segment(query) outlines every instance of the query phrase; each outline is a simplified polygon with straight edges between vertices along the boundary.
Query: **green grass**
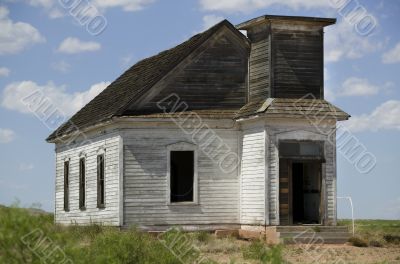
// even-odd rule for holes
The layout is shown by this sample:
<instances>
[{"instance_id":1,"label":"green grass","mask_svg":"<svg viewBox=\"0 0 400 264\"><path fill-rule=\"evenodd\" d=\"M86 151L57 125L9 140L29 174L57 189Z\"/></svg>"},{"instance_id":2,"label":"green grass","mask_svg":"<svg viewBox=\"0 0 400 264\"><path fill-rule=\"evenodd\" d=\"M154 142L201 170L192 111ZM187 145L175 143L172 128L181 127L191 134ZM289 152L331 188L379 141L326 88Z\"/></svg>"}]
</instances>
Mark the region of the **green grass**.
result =
<instances>
[{"instance_id":1,"label":"green grass","mask_svg":"<svg viewBox=\"0 0 400 264\"><path fill-rule=\"evenodd\" d=\"M362 239L363 238L355 237L351 237L350 236L349 241L353 246L358 247L368 247L368 242Z\"/></svg>"},{"instance_id":2,"label":"green grass","mask_svg":"<svg viewBox=\"0 0 400 264\"><path fill-rule=\"evenodd\" d=\"M210 241L211 237L210 233L205 231L199 231L201 232L197 232L193 233L193 235L197 241L202 242L206 242Z\"/></svg>"},{"instance_id":3,"label":"green grass","mask_svg":"<svg viewBox=\"0 0 400 264\"><path fill-rule=\"evenodd\" d=\"M12 208L0 207L0 263L18 264L21 263L31 263L35 264L44 263L61 263L61 259L70 260L74 263L98 263L102 264L125 263L129 263L148 264L152 263L169 264L181 263L158 239L137 231L134 229L122 232L114 228L95 225L84 227L73 226L71 227L63 227L53 224L53 216L50 214L34 214L28 210L19 208Z\"/></svg>"},{"instance_id":4,"label":"green grass","mask_svg":"<svg viewBox=\"0 0 400 264\"><path fill-rule=\"evenodd\" d=\"M269 248L262 242L255 242L248 246L232 237L220 239L207 232L183 233L177 229L156 237L140 232L133 228L126 231L120 231L116 228L93 224L89 226L80 226L74 225L67 227L54 224L53 214L43 214L40 210L23 209L16 207L9 208L0 206L0 262L9 264L30 263L34 264L47 263L82 264L86 263L113 264L180 264L182 259L184 263L195 263L195 260L201 260L201 264L210 264L217 263L208 257L218 254L229 255L233 253L240 253L242 249L245 256L260 263L281 263L282 257L280 248ZM172 252L179 253L186 251L189 246L190 253L178 259ZM168 244L173 250L166 249ZM231 259L230 263L235 263L235 259ZM239 259L237 263L243 263Z\"/></svg>"},{"instance_id":5,"label":"green grass","mask_svg":"<svg viewBox=\"0 0 400 264\"><path fill-rule=\"evenodd\" d=\"M244 259L248 259L257 260L261 263L275 264L279 264L283 263L282 254L282 246L279 246L269 247L262 241L256 240L246 247L242 247L242 251Z\"/></svg>"},{"instance_id":6,"label":"green grass","mask_svg":"<svg viewBox=\"0 0 400 264\"><path fill-rule=\"evenodd\" d=\"M400 220L355 220L355 236L360 239L366 241L370 246L381 244L391 245L392 244L398 244L400 241ZM338 224L341 225L348 226L350 233L352 230L352 224L351 220L340 220Z\"/></svg>"}]
</instances>

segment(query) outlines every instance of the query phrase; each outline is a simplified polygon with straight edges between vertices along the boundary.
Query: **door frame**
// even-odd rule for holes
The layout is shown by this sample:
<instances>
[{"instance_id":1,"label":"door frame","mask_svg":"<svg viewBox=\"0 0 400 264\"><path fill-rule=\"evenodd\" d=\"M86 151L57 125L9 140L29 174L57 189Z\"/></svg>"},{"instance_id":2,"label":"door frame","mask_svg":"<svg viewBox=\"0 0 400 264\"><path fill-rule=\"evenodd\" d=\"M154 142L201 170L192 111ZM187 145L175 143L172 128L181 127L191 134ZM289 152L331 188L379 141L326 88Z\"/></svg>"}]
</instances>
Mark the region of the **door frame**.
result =
<instances>
[{"instance_id":1,"label":"door frame","mask_svg":"<svg viewBox=\"0 0 400 264\"><path fill-rule=\"evenodd\" d=\"M287 187L288 185L287 196L288 194L288 222L284 224L285 225L294 225L293 222L293 174L292 167L293 163L312 163L319 164L319 171L318 169L319 175L320 194L319 217L319 221L318 225L323 225L325 218L325 185L324 187L325 182L323 176L323 166L324 160L319 159L315 159L299 158L300 157L292 158L283 158L279 158L279 168L284 161L287 162L288 182ZM279 172L279 192L278 205L279 225L283 225L282 223L281 218L281 203L281 195L285 195L287 190L281 189L281 180L282 176L281 173L282 171L280 167Z\"/></svg>"}]
</instances>

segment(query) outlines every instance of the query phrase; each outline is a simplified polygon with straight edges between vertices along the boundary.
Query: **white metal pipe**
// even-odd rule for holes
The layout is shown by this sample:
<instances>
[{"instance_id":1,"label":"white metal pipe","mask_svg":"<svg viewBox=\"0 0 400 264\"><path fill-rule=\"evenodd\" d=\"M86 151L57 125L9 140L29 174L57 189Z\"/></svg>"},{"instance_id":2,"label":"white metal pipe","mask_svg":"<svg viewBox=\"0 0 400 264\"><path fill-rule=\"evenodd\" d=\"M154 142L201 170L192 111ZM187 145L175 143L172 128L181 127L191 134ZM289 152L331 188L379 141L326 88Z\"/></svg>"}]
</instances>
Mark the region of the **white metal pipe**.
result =
<instances>
[{"instance_id":1,"label":"white metal pipe","mask_svg":"<svg viewBox=\"0 0 400 264\"><path fill-rule=\"evenodd\" d=\"M349 196L345 197L337 197L337 199L345 199L349 201L350 202L352 217L352 230L353 228L352 232L353 236L355 235L355 224L354 213L354 209L352 200L353 199Z\"/></svg>"}]
</instances>

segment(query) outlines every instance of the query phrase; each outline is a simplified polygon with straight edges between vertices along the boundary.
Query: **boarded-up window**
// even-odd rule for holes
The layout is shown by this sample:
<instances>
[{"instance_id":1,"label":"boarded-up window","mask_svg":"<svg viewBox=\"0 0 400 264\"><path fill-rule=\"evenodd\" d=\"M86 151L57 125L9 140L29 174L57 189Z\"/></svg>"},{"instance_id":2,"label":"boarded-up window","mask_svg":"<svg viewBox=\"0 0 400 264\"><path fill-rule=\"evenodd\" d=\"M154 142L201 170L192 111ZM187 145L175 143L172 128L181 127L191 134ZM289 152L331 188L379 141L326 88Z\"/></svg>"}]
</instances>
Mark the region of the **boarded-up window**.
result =
<instances>
[{"instance_id":1,"label":"boarded-up window","mask_svg":"<svg viewBox=\"0 0 400 264\"><path fill-rule=\"evenodd\" d=\"M69 211L69 161L65 161L64 164L64 211Z\"/></svg>"},{"instance_id":2,"label":"boarded-up window","mask_svg":"<svg viewBox=\"0 0 400 264\"><path fill-rule=\"evenodd\" d=\"M86 186L85 163L85 158L81 158L79 161L79 208L82 210L86 209L85 208L85 199L86 195L85 190Z\"/></svg>"},{"instance_id":3,"label":"boarded-up window","mask_svg":"<svg viewBox=\"0 0 400 264\"><path fill-rule=\"evenodd\" d=\"M171 151L170 156L170 190L171 196L170 198L172 203L181 202L194 202L194 151Z\"/></svg>"},{"instance_id":4,"label":"boarded-up window","mask_svg":"<svg viewBox=\"0 0 400 264\"><path fill-rule=\"evenodd\" d=\"M105 206L105 172L104 155L98 155L97 158L97 202L98 208L104 208Z\"/></svg>"}]
</instances>

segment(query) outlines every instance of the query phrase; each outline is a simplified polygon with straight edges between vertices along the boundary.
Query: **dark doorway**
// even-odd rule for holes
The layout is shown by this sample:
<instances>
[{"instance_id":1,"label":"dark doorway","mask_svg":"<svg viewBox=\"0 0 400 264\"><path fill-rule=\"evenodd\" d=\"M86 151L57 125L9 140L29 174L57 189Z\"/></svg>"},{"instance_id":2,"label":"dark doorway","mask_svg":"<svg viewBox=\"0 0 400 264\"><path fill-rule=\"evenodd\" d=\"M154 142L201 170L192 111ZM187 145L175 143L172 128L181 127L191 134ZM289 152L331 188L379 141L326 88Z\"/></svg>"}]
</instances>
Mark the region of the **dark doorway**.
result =
<instances>
[{"instance_id":1,"label":"dark doorway","mask_svg":"<svg viewBox=\"0 0 400 264\"><path fill-rule=\"evenodd\" d=\"M320 163L310 162L292 162L292 186L293 224L319 224L320 222L321 187L321 169Z\"/></svg>"},{"instance_id":2,"label":"dark doorway","mask_svg":"<svg viewBox=\"0 0 400 264\"><path fill-rule=\"evenodd\" d=\"M183 202L194 202L194 194L193 190L194 184L194 151L171 151L170 156L170 179L171 201L172 203Z\"/></svg>"},{"instance_id":3,"label":"dark doorway","mask_svg":"<svg viewBox=\"0 0 400 264\"><path fill-rule=\"evenodd\" d=\"M303 181L303 163L293 163L292 166L292 172L293 178L292 176L293 185L292 183L293 189L293 223L300 223L304 221L304 202Z\"/></svg>"}]
</instances>

